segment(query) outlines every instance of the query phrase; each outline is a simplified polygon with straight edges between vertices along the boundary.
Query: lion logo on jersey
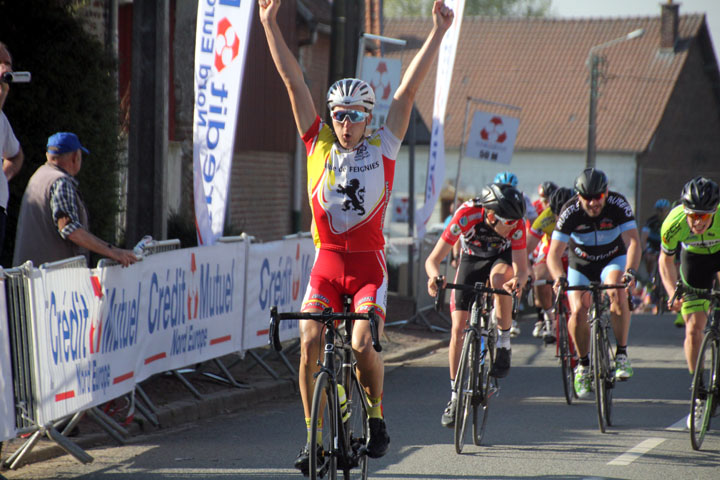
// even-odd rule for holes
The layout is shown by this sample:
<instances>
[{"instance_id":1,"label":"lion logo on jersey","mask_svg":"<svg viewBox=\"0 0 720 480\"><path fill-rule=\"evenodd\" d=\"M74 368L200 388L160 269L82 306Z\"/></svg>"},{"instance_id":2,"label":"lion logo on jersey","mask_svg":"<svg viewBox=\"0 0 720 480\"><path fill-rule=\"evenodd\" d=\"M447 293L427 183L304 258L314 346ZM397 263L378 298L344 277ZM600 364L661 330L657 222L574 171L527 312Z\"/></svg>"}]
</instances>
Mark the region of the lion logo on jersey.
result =
<instances>
[{"instance_id":1,"label":"lion logo on jersey","mask_svg":"<svg viewBox=\"0 0 720 480\"><path fill-rule=\"evenodd\" d=\"M339 186L336 191L339 193L343 194L347 197L343 203L342 211L347 211L350 209L357 211L360 216L365 215L365 210L363 206L365 189L364 187L360 187L360 183L358 179L350 179L349 183L344 186Z\"/></svg>"}]
</instances>

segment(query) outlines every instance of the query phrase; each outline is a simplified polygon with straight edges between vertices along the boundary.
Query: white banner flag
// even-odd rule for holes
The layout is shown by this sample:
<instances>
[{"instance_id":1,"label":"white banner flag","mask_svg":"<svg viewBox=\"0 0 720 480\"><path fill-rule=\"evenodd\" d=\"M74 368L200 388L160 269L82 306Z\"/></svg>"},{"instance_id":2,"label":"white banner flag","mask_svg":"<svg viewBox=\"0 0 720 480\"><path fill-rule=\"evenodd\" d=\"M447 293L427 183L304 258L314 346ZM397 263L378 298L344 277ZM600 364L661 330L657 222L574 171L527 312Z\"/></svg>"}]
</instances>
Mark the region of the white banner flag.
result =
<instances>
[{"instance_id":1,"label":"white banner flag","mask_svg":"<svg viewBox=\"0 0 720 480\"><path fill-rule=\"evenodd\" d=\"M444 123L449 92L465 2L465 0L446 0L445 4L454 10L454 22L444 36L439 53L434 104L430 147L425 192L425 203L416 213L417 236L421 239L424 235L427 223L431 216L440 193L445 174Z\"/></svg>"},{"instance_id":2,"label":"white banner flag","mask_svg":"<svg viewBox=\"0 0 720 480\"><path fill-rule=\"evenodd\" d=\"M482 111L476 111L473 118L466 150L467 156L503 164L510 164L519 125L519 118Z\"/></svg>"},{"instance_id":3,"label":"white banner flag","mask_svg":"<svg viewBox=\"0 0 720 480\"><path fill-rule=\"evenodd\" d=\"M193 160L196 225L199 245L213 245L223 231L235 136L237 115L252 16L256 0L225 0L209 1L201 0L198 5L194 72L195 80L195 101L193 131Z\"/></svg>"}]
</instances>

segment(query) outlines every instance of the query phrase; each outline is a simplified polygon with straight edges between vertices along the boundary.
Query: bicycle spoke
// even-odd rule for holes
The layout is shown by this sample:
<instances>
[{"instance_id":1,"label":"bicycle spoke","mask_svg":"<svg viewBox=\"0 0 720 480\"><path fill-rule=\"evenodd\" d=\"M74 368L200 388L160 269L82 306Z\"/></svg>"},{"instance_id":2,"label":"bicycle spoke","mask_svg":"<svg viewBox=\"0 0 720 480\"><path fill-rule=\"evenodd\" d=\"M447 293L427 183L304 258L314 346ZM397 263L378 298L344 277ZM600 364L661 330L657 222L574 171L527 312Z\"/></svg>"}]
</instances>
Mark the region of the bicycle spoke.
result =
<instances>
[{"instance_id":1,"label":"bicycle spoke","mask_svg":"<svg viewBox=\"0 0 720 480\"><path fill-rule=\"evenodd\" d=\"M705 336L701 345L693 379L690 414L689 418L691 443L694 450L700 449L709 426L712 413L713 405L716 401L718 374L717 370L718 354L718 341L712 332L708 332Z\"/></svg>"},{"instance_id":2,"label":"bicycle spoke","mask_svg":"<svg viewBox=\"0 0 720 480\"><path fill-rule=\"evenodd\" d=\"M337 417L336 408L337 394L327 372L321 372L316 379L311 411L311 425L322 426L321 435L317 428L312 430L310 442L309 475L312 480L316 480L320 478L327 478L331 480L337 480L337 459L333 451L334 439L337 434Z\"/></svg>"},{"instance_id":3,"label":"bicycle spoke","mask_svg":"<svg viewBox=\"0 0 720 480\"><path fill-rule=\"evenodd\" d=\"M360 449L365 446L369 435L367 417L367 410L365 394L355 375L351 376L350 388L346 388L347 402L347 409L343 414L345 435L345 449L350 457L345 461L349 464L343 465L344 477L345 480L356 479L366 480L368 475L368 457Z\"/></svg>"},{"instance_id":4,"label":"bicycle spoke","mask_svg":"<svg viewBox=\"0 0 720 480\"><path fill-rule=\"evenodd\" d=\"M471 403L469 396L472 392L471 373L470 363L471 363L472 346L475 336L474 330L468 330L465 335L460 361L458 373L456 379L457 399L455 415L454 436L454 441L456 453L460 454L463 449L466 429Z\"/></svg>"}]
</instances>

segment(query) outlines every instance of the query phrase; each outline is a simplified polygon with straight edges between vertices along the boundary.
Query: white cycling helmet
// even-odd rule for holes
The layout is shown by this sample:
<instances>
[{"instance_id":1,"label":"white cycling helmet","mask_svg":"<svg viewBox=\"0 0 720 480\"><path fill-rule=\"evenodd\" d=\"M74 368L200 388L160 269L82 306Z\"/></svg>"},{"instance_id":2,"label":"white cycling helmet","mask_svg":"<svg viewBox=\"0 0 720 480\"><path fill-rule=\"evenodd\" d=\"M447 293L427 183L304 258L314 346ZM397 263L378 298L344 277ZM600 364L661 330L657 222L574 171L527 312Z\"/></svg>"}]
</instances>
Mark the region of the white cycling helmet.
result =
<instances>
[{"instance_id":1,"label":"white cycling helmet","mask_svg":"<svg viewBox=\"0 0 720 480\"><path fill-rule=\"evenodd\" d=\"M366 82L362 80L354 78L347 78L336 81L329 89L327 95L327 102L329 110L332 111L335 106L363 106L369 113L373 109L375 101L375 95L371 86Z\"/></svg>"}]
</instances>

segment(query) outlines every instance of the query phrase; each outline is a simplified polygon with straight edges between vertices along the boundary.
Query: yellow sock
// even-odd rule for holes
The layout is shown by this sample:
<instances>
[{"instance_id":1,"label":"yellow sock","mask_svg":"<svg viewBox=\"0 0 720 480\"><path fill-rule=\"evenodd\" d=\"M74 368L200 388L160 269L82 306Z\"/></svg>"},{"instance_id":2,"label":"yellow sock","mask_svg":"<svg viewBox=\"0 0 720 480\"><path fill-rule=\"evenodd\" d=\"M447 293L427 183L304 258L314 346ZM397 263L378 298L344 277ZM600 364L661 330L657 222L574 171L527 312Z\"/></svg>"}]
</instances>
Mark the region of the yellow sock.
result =
<instances>
[{"instance_id":1,"label":"yellow sock","mask_svg":"<svg viewBox=\"0 0 720 480\"><path fill-rule=\"evenodd\" d=\"M316 429L317 433L317 443L322 445L322 420L318 420ZM309 444L311 440L311 418L305 418L307 434L307 443Z\"/></svg>"},{"instance_id":2,"label":"yellow sock","mask_svg":"<svg viewBox=\"0 0 720 480\"><path fill-rule=\"evenodd\" d=\"M370 397L369 395L365 395L368 401L368 418L383 418L382 395L377 398Z\"/></svg>"}]
</instances>

